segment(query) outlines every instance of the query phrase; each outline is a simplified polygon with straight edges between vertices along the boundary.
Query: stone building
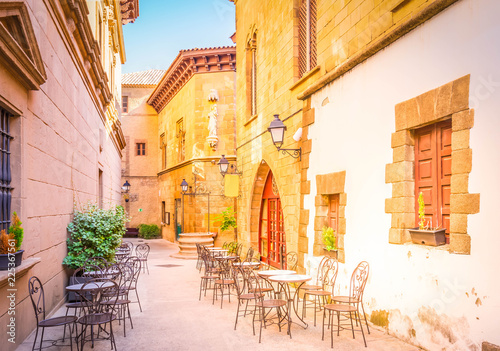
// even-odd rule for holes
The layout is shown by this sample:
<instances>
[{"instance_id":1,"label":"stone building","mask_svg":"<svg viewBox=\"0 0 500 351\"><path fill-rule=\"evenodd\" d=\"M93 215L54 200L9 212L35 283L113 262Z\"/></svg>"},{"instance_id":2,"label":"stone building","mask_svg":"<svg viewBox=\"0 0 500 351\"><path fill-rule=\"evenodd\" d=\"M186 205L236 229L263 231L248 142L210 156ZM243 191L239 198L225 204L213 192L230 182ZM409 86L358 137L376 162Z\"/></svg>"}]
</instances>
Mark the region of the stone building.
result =
<instances>
[{"instance_id":1,"label":"stone building","mask_svg":"<svg viewBox=\"0 0 500 351\"><path fill-rule=\"evenodd\" d=\"M371 271L364 297L366 311L370 319L408 342L430 349L479 350L488 343L500 345L500 334L495 326L500 325L500 282L494 278L500 259L495 251L500 244L498 236L490 234L499 192L500 167L498 163L500 146L497 135L500 92L498 88L500 51L497 44L500 30L496 18L500 4L485 0L414 0L342 1L310 0L309 1L236 1L237 85L237 149L238 167L243 173L238 222L239 239L256 247L275 264L279 246L298 251L300 270L313 273L324 254L321 231L325 224L336 229L340 269L334 293L347 293L351 272L361 260L369 261ZM408 230L418 225L418 196L421 191L424 195L426 221L446 229L446 245L433 247L412 242ZM287 128L282 148L301 149L301 159L276 150L267 129L277 113ZM281 203L282 217L275 215L270 208ZM278 223L279 236L271 232L269 223ZM303 131L299 142L291 138L300 127Z\"/></svg>"},{"instance_id":2,"label":"stone building","mask_svg":"<svg viewBox=\"0 0 500 351\"><path fill-rule=\"evenodd\" d=\"M122 184L128 181L130 185L130 190L128 194L124 194L125 200L122 204L131 218L127 226L131 228L136 228L141 224L160 224L158 193L158 179L157 175L160 161L159 157L160 153L158 133L158 116L156 112L147 102L150 95L164 75L165 70L150 70L146 71L122 74L122 125L127 145L123 151L122 164Z\"/></svg>"},{"instance_id":3,"label":"stone building","mask_svg":"<svg viewBox=\"0 0 500 351\"><path fill-rule=\"evenodd\" d=\"M120 160L125 141L121 130L119 109L121 93L120 76L120 64L125 62L122 24L134 20L138 14L138 1L132 1L121 6L119 1L73 1L45 0L41 1L0 1L0 104L2 137L2 228L7 227L11 212L16 211L24 225L23 262L16 270L15 290L15 315L9 312L8 289L8 271L0 271L0 323L3 327L0 339L1 350L13 350L35 327L33 306L28 296L28 277L35 275L44 283L46 308L48 312L64 303L67 283L67 272L62 264L66 251L67 226L70 221L74 206L91 201L103 206L120 203ZM15 327L6 328L13 316Z\"/></svg>"},{"instance_id":4,"label":"stone building","mask_svg":"<svg viewBox=\"0 0 500 351\"><path fill-rule=\"evenodd\" d=\"M236 159L235 120L235 57L236 51L234 47L213 48L182 50L158 82L151 71L134 73L124 76L123 94L128 97L128 111L124 120L124 129L128 145L123 162L123 182L128 179L131 185L129 202L124 204L129 207L132 218L131 227L144 223L161 225L163 238L176 242L179 233L202 232L217 233L216 244L234 240L234 231L217 234L220 223L215 218L228 207L235 207L236 199L224 196L224 179L217 164L223 154L233 165ZM127 84L129 77L146 77L148 83L158 83L151 93L151 86ZM181 194L181 184L184 179L189 185L188 194Z\"/></svg>"}]
</instances>

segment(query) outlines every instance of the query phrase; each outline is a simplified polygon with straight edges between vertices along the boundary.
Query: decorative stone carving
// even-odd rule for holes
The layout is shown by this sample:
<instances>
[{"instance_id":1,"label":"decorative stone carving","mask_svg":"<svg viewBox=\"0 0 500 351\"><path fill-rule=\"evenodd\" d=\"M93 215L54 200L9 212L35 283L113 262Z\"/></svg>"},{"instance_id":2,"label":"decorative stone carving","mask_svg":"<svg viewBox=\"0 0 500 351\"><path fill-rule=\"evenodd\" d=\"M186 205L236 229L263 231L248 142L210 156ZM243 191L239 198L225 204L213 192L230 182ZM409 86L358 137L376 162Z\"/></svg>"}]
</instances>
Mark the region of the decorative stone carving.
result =
<instances>
[{"instance_id":1,"label":"decorative stone carving","mask_svg":"<svg viewBox=\"0 0 500 351\"><path fill-rule=\"evenodd\" d=\"M208 115L209 120L208 125L209 134L207 138L210 147L211 147L214 152L218 144L217 129L217 119L218 115L217 106L217 101L219 100L217 90L211 89L209 94L208 99L210 106L210 111Z\"/></svg>"}]
</instances>

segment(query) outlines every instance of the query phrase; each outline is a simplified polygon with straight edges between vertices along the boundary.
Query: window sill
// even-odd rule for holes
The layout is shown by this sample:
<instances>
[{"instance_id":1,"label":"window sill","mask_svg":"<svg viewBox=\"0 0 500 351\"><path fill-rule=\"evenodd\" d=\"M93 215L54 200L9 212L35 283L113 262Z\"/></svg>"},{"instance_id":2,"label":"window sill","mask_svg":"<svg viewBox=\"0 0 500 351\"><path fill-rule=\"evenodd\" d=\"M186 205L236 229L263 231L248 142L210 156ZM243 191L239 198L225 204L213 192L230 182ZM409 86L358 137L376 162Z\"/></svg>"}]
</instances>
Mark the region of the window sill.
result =
<instances>
[{"instance_id":1,"label":"window sill","mask_svg":"<svg viewBox=\"0 0 500 351\"><path fill-rule=\"evenodd\" d=\"M318 65L305 74L296 82L289 88L290 91L294 91L295 90L306 81L318 72L319 72L320 68L320 66Z\"/></svg>"},{"instance_id":2,"label":"window sill","mask_svg":"<svg viewBox=\"0 0 500 351\"><path fill-rule=\"evenodd\" d=\"M22 277L27 274L28 271L34 266L40 262L41 262L41 258L33 257L32 258L28 258L22 261L21 265L15 268L15 278L17 282L21 277ZM9 272L7 271L0 271L0 289L8 285Z\"/></svg>"},{"instance_id":3,"label":"window sill","mask_svg":"<svg viewBox=\"0 0 500 351\"><path fill-rule=\"evenodd\" d=\"M253 121L258 117L258 114L254 114L256 115L251 116L244 124L245 127Z\"/></svg>"}]
</instances>

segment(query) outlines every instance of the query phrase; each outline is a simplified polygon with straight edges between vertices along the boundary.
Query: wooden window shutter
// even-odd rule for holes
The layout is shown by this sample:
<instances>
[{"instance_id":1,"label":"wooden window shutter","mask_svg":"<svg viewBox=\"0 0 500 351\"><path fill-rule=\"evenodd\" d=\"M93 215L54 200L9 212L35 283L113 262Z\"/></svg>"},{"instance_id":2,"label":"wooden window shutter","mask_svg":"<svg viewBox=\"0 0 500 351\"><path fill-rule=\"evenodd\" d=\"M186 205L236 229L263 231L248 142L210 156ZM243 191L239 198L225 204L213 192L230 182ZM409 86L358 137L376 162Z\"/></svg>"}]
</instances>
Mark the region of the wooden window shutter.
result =
<instances>
[{"instance_id":1,"label":"wooden window shutter","mask_svg":"<svg viewBox=\"0 0 500 351\"><path fill-rule=\"evenodd\" d=\"M299 10L299 77L302 77L307 71L307 52L308 50L307 45L308 39L307 41L308 33L307 26L308 18L307 13L308 15L308 7L307 9L308 1L304 0L301 3Z\"/></svg>"},{"instance_id":2,"label":"wooden window shutter","mask_svg":"<svg viewBox=\"0 0 500 351\"><path fill-rule=\"evenodd\" d=\"M316 0L309 0L310 6L310 15L309 38L310 54L309 71L317 65L316 34L317 11L316 6Z\"/></svg>"},{"instance_id":3,"label":"wooden window shutter","mask_svg":"<svg viewBox=\"0 0 500 351\"><path fill-rule=\"evenodd\" d=\"M451 120L438 123L419 129L415 131L415 216L415 226L418 226L418 197L421 191L423 193L425 206L425 219L431 226L436 227L446 228L446 233L449 233L450 223L450 191L451 169Z\"/></svg>"}]
</instances>

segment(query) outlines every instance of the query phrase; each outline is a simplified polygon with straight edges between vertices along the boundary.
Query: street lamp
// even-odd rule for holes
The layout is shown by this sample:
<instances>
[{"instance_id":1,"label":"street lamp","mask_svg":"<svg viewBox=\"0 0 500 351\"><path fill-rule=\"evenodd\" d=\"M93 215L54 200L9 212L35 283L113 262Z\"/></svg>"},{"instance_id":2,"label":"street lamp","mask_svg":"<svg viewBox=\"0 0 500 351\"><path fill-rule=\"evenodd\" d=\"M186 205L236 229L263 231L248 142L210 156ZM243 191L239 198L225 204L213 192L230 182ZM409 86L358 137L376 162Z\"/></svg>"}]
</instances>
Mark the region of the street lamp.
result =
<instances>
[{"instance_id":1,"label":"street lamp","mask_svg":"<svg viewBox=\"0 0 500 351\"><path fill-rule=\"evenodd\" d=\"M230 164L228 160L225 157L225 155L222 155L221 158L217 164L218 164L220 172L223 177L227 174L236 174L241 175L241 172L238 172L237 166L233 164Z\"/></svg>"},{"instance_id":2,"label":"street lamp","mask_svg":"<svg viewBox=\"0 0 500 351\"><path fill-rule=\"evenodd\" d=\"M183 181L182 180L180 187L181 185L181 190L183 194L187 193L188 189L188 184L184 178Z\"/></svg>"},{"instance_id":3,"label":"street lamp","mask_svg":"<svg viewBox=\"0 0 500 351\"><path fill-rule=\"evenodd\" d=\"M284 133L287 128L286 127L283 122L279 119L279 115L275 113L274 117L275 119L269 124L268 130L270 133L274 144L278 150L278 151L282 151L283 154L288 154L293 157L301 159L301 148L295 149L284 149L280 147L283 145L284 139Z\"/></svg>"},{"instance_id":4,"label":"street lamp","mask_svg":"<svg viewBox=\"0 0 500 351\"><path fill-rule=\"evenodd\" d=\"M126 181L122 186L122 190L125 194L124 195L125 202L129 202L129 195L128 195L130 188L131 185L130 184L127 179Z\"/></svg>"}]
</instances>

